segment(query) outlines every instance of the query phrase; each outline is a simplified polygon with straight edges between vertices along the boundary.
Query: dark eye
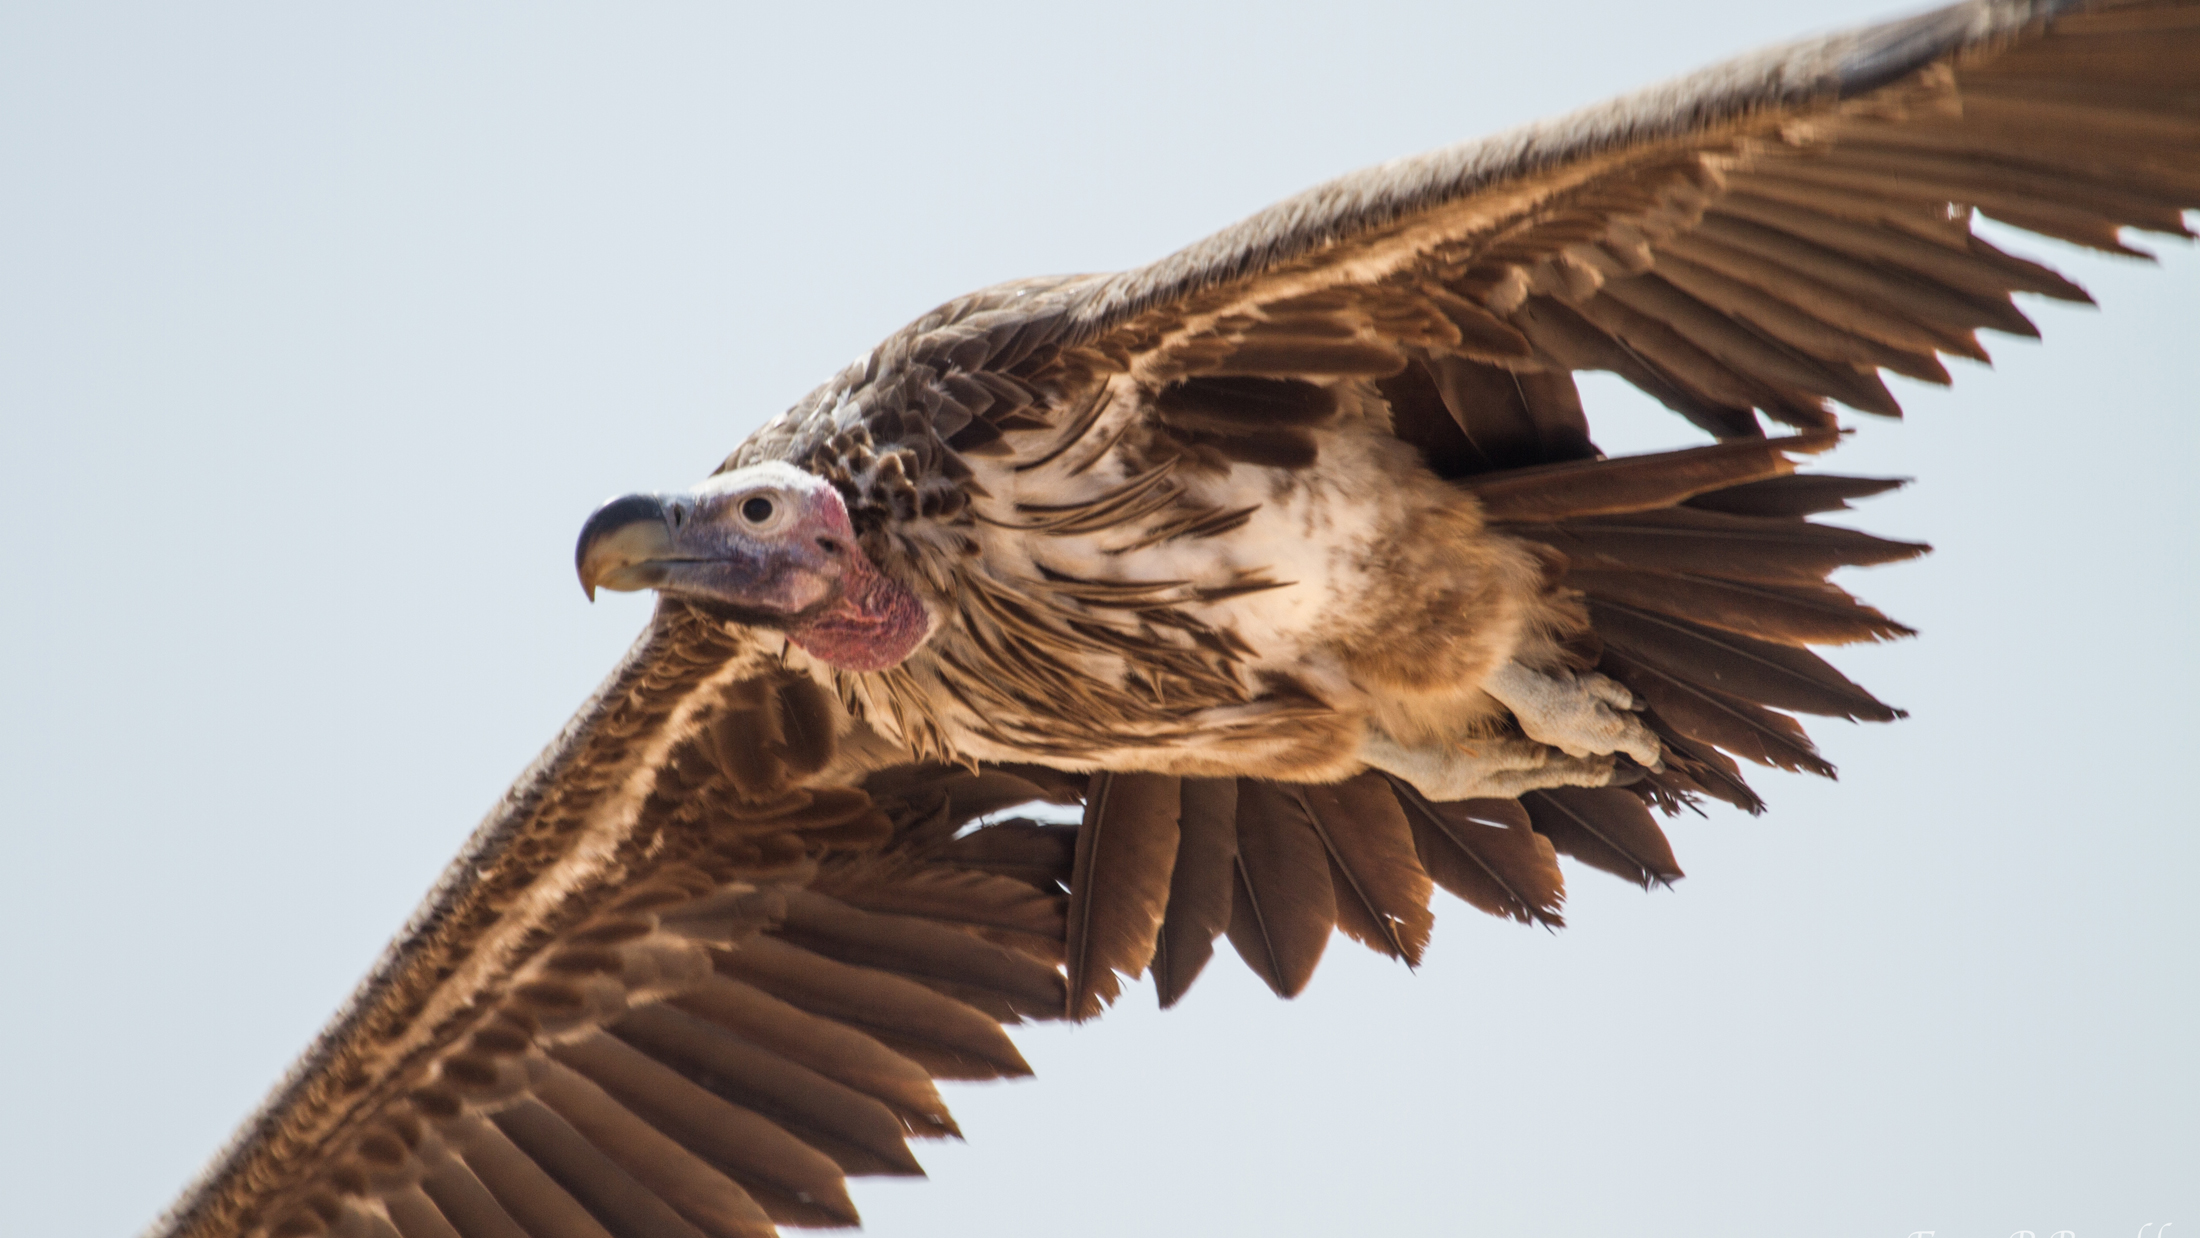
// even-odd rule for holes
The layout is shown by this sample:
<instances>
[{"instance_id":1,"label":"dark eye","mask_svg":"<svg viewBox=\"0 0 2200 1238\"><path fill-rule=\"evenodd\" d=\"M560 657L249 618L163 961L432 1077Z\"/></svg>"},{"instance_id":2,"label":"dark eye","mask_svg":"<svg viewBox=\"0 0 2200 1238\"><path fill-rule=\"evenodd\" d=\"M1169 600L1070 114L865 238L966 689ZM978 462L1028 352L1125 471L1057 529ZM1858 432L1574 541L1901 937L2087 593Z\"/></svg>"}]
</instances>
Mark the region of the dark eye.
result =
<instances>
[{"instance_id":1,"label":"dark eye","mask_svg":"<svg viewBox=\"0 0 2200 1238\"><path fill-rule=\"evenodd\" d=\"M760 525L767 523L775 513L775 505L771 499L763 496L754 496L744 501L739 508L742 517L751 524Z\"/></svg>"}]
</instances>

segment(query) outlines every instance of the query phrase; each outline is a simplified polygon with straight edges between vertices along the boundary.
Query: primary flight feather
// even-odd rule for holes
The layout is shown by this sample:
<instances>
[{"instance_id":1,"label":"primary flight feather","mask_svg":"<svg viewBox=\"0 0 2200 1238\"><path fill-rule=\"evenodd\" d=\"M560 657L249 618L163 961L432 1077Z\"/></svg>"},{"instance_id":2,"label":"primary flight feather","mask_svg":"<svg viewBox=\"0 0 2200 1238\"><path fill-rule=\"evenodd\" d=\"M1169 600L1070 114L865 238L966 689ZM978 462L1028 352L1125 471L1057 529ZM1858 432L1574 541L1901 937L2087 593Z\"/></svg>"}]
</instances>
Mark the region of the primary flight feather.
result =
<instances>
[{"instance_id":1,"label":"primary flight feather","mask_svg":"<svg viewBox=\"0 0 2200 1238\"><path fill-rule=\"evenodd\" d=\"M1809 649L1907 632L1827 579L1924 550L1812 521L1892 483L1795 470L1839 442L1832 405L1896 414L1880 370L1945 383L1939 354L1980 357L1978 329L2033 333L2012 293L2085 300L2076 285L1971 233L1972 214L2118 253L2126 226L2181 234L2200 184L2200 3L1976 3L1756 56L1567 119L1341 178L1136 272L1017 281L956 300L916 321L766 426L697 487L612 500L585 522L575 556L584 589L656 590L662 600L642 640L492 815L347 1007L157 1232L184 1235L744 1235L856 1221L845 1175L918 1173L906 1139L957 1133L933 1082L1029 1073L1002 1024L1100 1013L1125 977L1154 972L1165 1005L1183 995L1222 937L1279 994L1305 986L1335 929L1409 963L1427 946L1435 885L1498 916L1557 924L1563 854L1648 885L1680 875L1656 816L1705 797L1757 809L1742 763L1831 773L1794 715L1899 716ZM1718 440L1686 451L1607 460L1595 449L1573 374L1613 371ZM1079 827L998 816L1032 800L1085 806Z\"/></svg>"}]
</instances>

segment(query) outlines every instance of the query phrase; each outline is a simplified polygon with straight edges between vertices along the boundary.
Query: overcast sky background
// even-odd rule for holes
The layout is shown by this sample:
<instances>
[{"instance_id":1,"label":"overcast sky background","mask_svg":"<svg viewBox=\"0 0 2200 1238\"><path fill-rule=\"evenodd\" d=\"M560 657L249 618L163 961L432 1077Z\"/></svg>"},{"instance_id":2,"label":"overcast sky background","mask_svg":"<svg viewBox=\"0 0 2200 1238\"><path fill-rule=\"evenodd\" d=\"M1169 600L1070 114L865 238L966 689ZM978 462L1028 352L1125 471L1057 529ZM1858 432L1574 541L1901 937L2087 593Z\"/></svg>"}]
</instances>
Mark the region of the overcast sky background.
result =
<instances>
[{"instance_id":1,"label":"overcast sky background","mask_svg":"<svg viewBox=\"0 0 2200 1238\"><path fill-rule=\"evenodd\" d=\"M0 1232L128 1235L165 1207L341 1001L474 824L641 628L645 598L585 603L571 573L572 535L602 497L697 480L753 427L897 326L946 298L1006 277L1138 265L1329 175L1560 111L1768 42L1883 15L1883 2L1217 5L1175 1L1100 5L10 4L0 8L0 519L7 567L0 640ZM1278 1003L1226 951L1179 1010L1159 1016L1144 986L1099 1025L1021 1032L1037 1081L949 1090L970 1143L921 1148L933 1180L858 1188L871 1234L1907 1235L2131 1234L2150 1221L2200 1228L2200 922L2193 792L2200 258L2172 241L2158 269L2021 241L2096 292L2102 312L2031 303L2047 344L1994 339L1995 372L1961 362L1952 395L1896 380L1912 421L1869 425L1833 466L1922 479L1854 516L1865 528L1937 542L1935 557L1850 580L1925 638L1838 653L1839 664L1915 716L1890 728L1815 723L1842 783L1763 775L1769 818L1716 809L1671 827L1688 880L1652 895L1578 868L1561 934L1492 921L1445 897L1433 955L1417 976L1339 940L1304 998ZM1592 416L1608 451L1681 444L1685 426L1611 381L1589 381Z\"/></svg>"}]
</instances>

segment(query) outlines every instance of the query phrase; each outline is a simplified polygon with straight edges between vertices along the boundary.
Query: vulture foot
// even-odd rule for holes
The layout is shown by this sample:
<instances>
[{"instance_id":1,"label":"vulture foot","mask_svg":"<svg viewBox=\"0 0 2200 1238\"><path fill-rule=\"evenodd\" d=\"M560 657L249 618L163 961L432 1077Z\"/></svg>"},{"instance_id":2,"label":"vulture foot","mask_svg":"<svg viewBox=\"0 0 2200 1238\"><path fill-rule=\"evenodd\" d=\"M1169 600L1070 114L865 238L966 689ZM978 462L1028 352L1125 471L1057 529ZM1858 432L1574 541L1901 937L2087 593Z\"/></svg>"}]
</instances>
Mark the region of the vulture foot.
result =
<instances>
[{"instance_id":1,"label":"vulture foot","mask_svg":"<svg viewBox=\"0 0 2200 1238\"><path fill-rule=\"evenodd\" d=\"M1478 738L1446 746L1405 747L1378 732L1363 739L1358 756L1369 765L1404 779L1433 801L1448 802L1479 798L1513 798L1525 792L1563 786L1596 787L1612 784L1615 764L1609 755L1572 756L1543 743L1511 737Z\"/></svg>"},{"instance_id":2,"label":"vulture foot","mask_svg":"<svg viewBox=\"0 0 2200 1238\"><path fill-rule=\"evenodd\" d=\"M1483 686L1484 691L1508 708L1528 737L1552 746L1575 758L1623 752L1650 769L1660 768L1660 742L1652 731L1631 712L1637 704L1627 688L1606 676L1593 672L1581 675L1545 675L1508 660Z\"/></svg>"}]
</instances>

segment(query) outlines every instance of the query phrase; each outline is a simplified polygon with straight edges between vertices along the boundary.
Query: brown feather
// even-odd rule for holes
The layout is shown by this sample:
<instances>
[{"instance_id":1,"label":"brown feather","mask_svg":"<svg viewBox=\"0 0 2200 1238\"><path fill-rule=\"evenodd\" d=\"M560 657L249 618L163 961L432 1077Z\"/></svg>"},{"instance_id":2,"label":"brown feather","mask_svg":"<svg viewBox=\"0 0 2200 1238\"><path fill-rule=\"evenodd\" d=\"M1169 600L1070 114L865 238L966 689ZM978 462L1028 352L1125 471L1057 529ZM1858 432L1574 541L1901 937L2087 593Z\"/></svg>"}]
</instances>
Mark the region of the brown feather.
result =
<instances>
[{"instance_id":1,"label":"brown feather","mask_svg":"<svg viewBox=\"0 0 2200 1238\"><path fill-rule=\"evenodd\" d=\"M1427 467L1439 477L1455 479L1486 471L1490 466L1489 456L1465 434L1431 374L1429 363L1419 359L1396 374L1374 384L1390 412L1392 435L1418 449Z\"/></svg>"},{"instance_id":2,"label":"brown feather","mask_svg":"<svg viewBox=\"0 0 2200 1238\"><path fill-rule=\"evenodd\" d=\"M978 990L1003 1000L1014 1015L1053 1017L1060 1013L1064 999L1061 977L1051 966L1020 952L957 929L912 916L866 912L810 890L788 890L786 918L776 932L786 942L839 962L895 973L918 981Z\"/></svg>"},{"instance_id":3,"label":"brown feather","mask_svg":"<svg viewBox=\"0 0 2200 1238\"><path fill-rule=\"evenodd\" d=\"M1189 428L1228 431L1314 426L1330 420L1336 413L1336 396L1325 387L1295 379L1194 377L1169 385L1156 394L1151 406L1163 419Z\"/></svg>"},{"instance_id":4,"label":"brown feather","mask_svg":"<svg viewBox=\"0 0 2200 1238\"><path fill-rule=\"evenodd\" d=\"M610 1232L573 1195L512 1141L504 1131L483 1117L468 1115L446 1125L444 1133L454 1141L468 1168L505 1213L531 1238L613 1238Z\"/></svg>"},{"instance_id":5,"label":"brown feather","mask_svg":"<svg viewBox=\"0 0 2200 1238\"><path fill-rule=\"evenodd\" d=\"M1900 417L1902 409L1875 374L1850 366L1829 363L1791 349L1699 301L1667 281L1653 274L1606 283L1602 295L1641 315L1667 324L1683 338L1723 364L1764 384L1837 399L1863 411L1894 417Z\"/></svg>"},{"instance_id":6,"label":"brown feather","mask_svg":"<svg viewBox=\"0 0 2200 1238\"><path fill-rule=\"evenodd\" d=\"M1741 776L1739 764L1710 744L1685 736L1653 711L1639 715L1661 741L1664 769L1647 774L1644 785L1678 792L1682 799L1696 795L1709 796L1755 815L1763 812L1766 806Z\"/></svg>"},{"instance_id":7,"label":"brown feather","mask_svg":"<svg viewBox=\"0 0 2200 1238\"><path fill-rule=\"evenodd\" d=\"M2024 207L2013 205L1980 205L1979 214L2004 224L2110 254L2151 260L2153 255L2147 251L2124 243L2121 238L2123 224L2118 221L2087 212L2041 206Z\"/></svg>"},{"instance_id":8,"label":"brown feather","mask_svg":"<svg viewBox=\"0 0 2200 1238\"><path fill-rule=\"evenodd\" d=\"M1633 309L1626 298L1598 294L1575 307L1577 312L1627 351L1689 389L1718 404L1741 408L1755 407L1785 424L1806 429L1831 429L1837 423L1819 399L1805 391L1785 387L1758 374L1730 365L1664 318Z\"/></svg>"},{"instance_id":9,"label":"brown feather","mask_svg":"<svg viewBox=\"0 0 2200 1238\"><path fill-rule=\"evenodd\" d=\"M1549 296L1530 296L1514 314L1514 321L1542 353L1570 370L1606 370L1616 374L1713 435L1722 439L1762 437L1762 432L1747 402L1723 402L1653 365L1583 317L1580 312Z\"/></svg>"},{"instance_id":10,"label":"brown feather","mask_svg":"<svg viewBox=\"0 0 2200 1238\"><path fill-rule=\"evenodd\" d=\"M1311 978L1337 919L1335 896L1326 851L1294 795L1266 780L1239 780L1236 818L1238 845L1229 939L1248 966L1282 997L1296 996Z\"/></svg>"},{"instance_id":11,"label":"brown feather","mask_svg":"<svg viewBox=\"0 0 2200 1238\"><path fill-rule=\"evenodd\" d=\"M1387 780L1371 771L1338 784L1297 786L1294 793L1328 853L1332 867L1338 928L1370 948L1417 966L1426 948L1434 922L1428 904L1433 885L1416 853L1412 830Z\"/></svg>"},{"instance_id":12,"label":"brown feather","mask_svg":"<svg viewBox=\"0 0 2200 1238\"><path fill-rule=\"evenodd\" d=\"M622 1171L704 1233L719 1238L741 1238L759 1232L754 1222L759 1200L578 1073L554 1062L545 1062L533 1073L532 1092L548 1107ZM795 1224L854 1225L859 1218L837 1174L810 1183L801 1201L786 1192L765 1209L772 1220Z\"/></svg>"},{"instance_id":13,"label":"brown feather","mask_svg":"<svg viewBox=\"0 0 2200 1238\"><path fill-rule=\"evenodd\" d=\"M651 1004L636 1007L609 1028L614 1035L736 1105L762 1115L834 1160L847 1173L919 1175L921 1170L903 1142L903 1127L890 1109L881 1102L734 1035L714 1023L668 1006Z\"/></svg>"},{"instance_id":14,"label":"brown feather","mask_svg":"<svg viewBox=\"0 0 2200 1238\"><path fill-rule=\"evenodd\" d=\"M462 1238L530 1238L529 1234L511 1214L507 1212L473 1170L455 1154L445 1151L442 1155L428 1159L420 1186L422 1192ZM758 1219L770 1223L758 1209Z\"/></svg>"},{"instance_id":15,"label":"brown feather","mask_svg":"<svg viewBox=\"0 0 2200 1238\"><path fill-rule=\"evenodd\" d=\"M844 715L844 711L828 692L807 676L791 676L779 685L775 700L777 729L780 736L779 757L794 776L807 776L817 773L831 761L837 746L836 720Z\"/></svg>"},{"instance_id":16,"label":"brown feather","mask_svg":"<svg viewBox=\"0 0 2200 1238\"><path fill-rule=\"evenodd\" d=\"M1430 875L1449 892L1488 914L1554 927L1563 926L1564 880L1551 844L1533 830L1519 804L1513 800L1481 799L1436 804L1402 781L1390 779L1398 803L1404 808L1421 861Z\"/></svg>"},{"instance_id":17,"label":"brown feather","mask_svg":"<svg viewBox=\"0 0 2200 1238\"><path fill-rule=\"evenodd\" d=\"M863 789L881 809L897 821L896 849L921 851L948 844L961 827L984 816L1027 802L1076 803L1086 779L1034 766L988 767L972 772L961 767L921 764L876 771L864 780Z\"/></svg>"},{"instance_id":18,"label":"brown feather","mask_svg":"<svg viewBox=\"0 0 2200 1238\"><path fill-rule=\"evenodd\" d=\"M2172 6L2132 6L2127 8L2071 13L2058 20L2056 28L2058 35L2092 35L2141 33L2152 34L2169 31L2188 32L2200 30L2200 12ZM2026 58L2014 57L2009 63L2012 68L2022 69Z\"/></svg>"},{"instance_id":19,"label":"brown feather","mask_svg":"<svg viewBox=\"0 0 2200 1238\"><path fill-rule=\"evenodd\" d=\"M1575 460L1472 478L1466 485L1481 503L1485 518L1493 522L1534 523L1601 515L1614 515L1665 508L1703 493L1788 474L1794 468L1787 455L1826 451L1839 442L1834 434L1820 433L1765 440L1745 440L1682 450L1609 459Z\"/></svg>"},{"instance_id":20,"label":"brown feather","mask_svg":"<svg viewBox=\"0 0 2200 1238\"><path fill-rule=\"evenodd\" d=\"M751 986L715 974L672 1000L674 1005L837 1082L880 1100L894 1110L911 1133L924 1137L959 1134L928 1073L921 1066L860 1031L801 1010Z\"/></svg>"},{"instance_id":21,"label":"brown feather","mask_svg":"<svg viewBox=\"0 0 2200 1238\"><path fill-rule=\"evenodd\" d=\"M1169 897L1170 881L1178 844L1179 780L1165 775L1094 773L1078 841L1069 899L1066 939L1068 1014L1079 1021L1096 1016L1121 993L1116 974L1135 979L1150 964Z\"/></svg>"},{"instance_id":22,"label":"brown feather","mask_svg":"<svg viewBox=\"0 0 2200 1238\"><path fill-rule=\"evenodd\" d=\"M1022 951L1052 966L1061 963L1065 925L1063 900L1015 877L939 864L918 865L888 860L826 866L809 888L865 911L912 917L973 932L986 940ZM969 853L954 847L999 827L990 827L953 842L940 858L959 865Z\"/></svg>"},{"instance_id":23,"label":"brown feather","mask_svg":"<svg viewBox=\"0 0 2200 1238\"><path fill-rule=\"evenodd\" d=\"M1834 767L1820 758L1803 728L1791 717L1625 657L1617 649L1608 647L1599 668L1643 697L1652 711L1682 734L1753 761L1778 768L1833 777Z\"/></svg>"},{"instance_id":24,"label":"brown feather","mask_svg":"<svg viewBox=\"0 0 2200 1238\"><path fill-rule=\"evenodd\" d=\"M1849 500L1874 496L1900 487L1906 483L1900 479L1854 477L1825 474L1798 474L1704 492L1685 501L1685 506L1736 515L1773 518L1801 518L1825 512L1850 509Z\"/></svg>"},{"instance_id":25,"label":"brown feather","mask_svg":"<svg viewBox=\"0 0 2200 1238\"><path fill-rule=\"evenodd\" d=\"M703 1238L703 1234L539 1100L525 1099L489 1113L490 1120L517 1147L619 1238Z\"/></svg>"},{"instance_id":26,"label":"brown feather","mask_svg":"<svg viewBox=\"0 0 2200 1238\"><path fill-rule=\"evenodd\" d=\"M939 853L941 860L1014 878L1045 891L1058 887L1066 890L1073 876L1077 825L1011 820L983 827L948 843Z\"/></svg>"},{"instance_id":27,"label":"brown feather","mask_svg":"<svg viewBox=\"0 0 2200 1238\"><path fill-rule=\"evenodd\" d=\"M719 973L749 984L803 1010L856 1027L917 1062L937 1079L981 1079L1030 1075L1030 1068L996 1022L913 981L832 961L766 936L757 936L736 950L717 952L713 961Z\"/></svg>"},{"instance_id":28,"label":"brown feather","mask_svg":"<svg viewBox=\"0 0 2200 1238\"><path fill-rule=\"evenodd\" d=\"M550 1056L736 1184L751 1196L750 1228L771 1223L772 1213L758 1197L803 1202L806 1195L812 1206L853 1215L854 1207L847 1197L840 1165L763 1115L731 1103L613 1035L596 1033L582 1039L551 1046ZM725 1198L729 1211L737 1201Z\"/></svg>"},{"instance_id":29,"label":"brown feather","mask_svg":"<svg viewBox=\"0 0 2200 1238\"><path fill-rule=\"evenodd\" d=\"M1551 544L1581 567L1680 572L1728 579L1815 584L1840 567L1874 565L1916 557L1930 548L1921 544L1891 541L1847 529L1792 520L1768 520L1681 508L1569 520L1561 524L1513 525L1507 531Z\"/></svg>"},{"instance_id":30,"label":"brown feather","mask_svg":"<svg viewBox=\"0 0 2200 1238\"><path fill-rule=\"evenodd\" d=\"M1525 360L1533 355L1533 347L1516 329L1474 302L1437 288L1426 289L1424 295L1459 331L1461 338L1455 349L1462 356L1479 361L1492 362Z\"/></svg>"},{"instance_id":31,"label":"brown feather","mask_svg":"<svg viewBox=\"0 0 2200 1238\"><path fill-rule=\"evenodd\" d=\"M2127 95L2103 84L2039 79L2021 82L1974 75L1965 83L1963 128L1983 134L2014 134L2020 141L2029 138L2097 148L2105 145L2143 157L2154 151L2200 153L2200 117L2189 104L2183 116L2160 92L2133 92Z\"/></svg>"},{"instance_id":32,"label":"brown feather","mask_svg":"<svg viewBox=\"0 0 2200 1238\"><path fill-rule=\"evenodd\" d=\"M391 1222L402 1238L472 1238L456 1227L417 1184L385 1193L383 1201ZM761 1238L761 1231L749 1231L738 1238Z\"/></svg>"},{"instance_id":33,"label":"brown feather","mask_svg":"<svg viewBox=\"0 0 2200 1238\"><path fill-rule=\"evenodd\" d=\"M1961 251L1893 229L1870 227L1767 198L1735 192L1721 199L1716 212L1783 231L1828 249L1891 263L1915 274L1977 296L2002 297L2014 289L2080 303L2091 303L2081 287L2041 265L2015 258L1979 239Z\"/></svg>"},{"instance_id":34,"label":"brown feather","mask_svg":"<svg viewBox=\"0 0 2200 1238\"><path fill-rule=\"evenodd\" d=\"M2017 166L1977 152L1933 152L1865 147L1860 144L1845 144L1816 160L1802 162L1786 170L1799 178L1840 185L1868 183L1876 179L1896 180L1910 193L1971 205L1990 213L2000 208L2093 217L2176 235L2193 235L2181 222L2181 203L2173 197L2115 185L2096 178L2071 175L2065 170Z\"/></svg>"},{"instance_id":35,"label":"brown feather","mask_svg":"<svg viewBox=\"0 0 2200 1238\"><path fill-rule=\"evenodd\" d=\"M1671 680L1773 707L1856 720L1887 721L1903 715L1882 703L1809 651L1767 642L1606 601L1590 601L1591 622L1610 650L1624 654L1631 664L1643 666Z\"/></svg>"},{"instance_id":36,"label":"brown feather","mask_svg":"<svg viewBox=\"0 0 2200 1238\"><path fill-rule=\"evenodd\" d=\"M1259 336L1239 343L1226 358L1206 369L1207 374L1218 377L1267 377L1294 378L1303 375L1383 377L1397 372L1405 362L1404 355L1385 344L1364 341Z\"/></svg>"},{"instance_id":37,"label":"brown feather","mask_svg":"<svg viewBox=\"0 0 2200 1238\"><path fill-rule=\"evenodd\" d=\"M1003 527L1026 532L1046 532L1065 536L1102 530L1126 522L1152 510L1158 496L1171 495L1171 469L1165 465L1138 473L1119 485L1095 497L1062 503L1018 502L1016 512L1039 517L1033 521L1021 524L999 524Z\"/></svg>"},{"instance_id":38,"label":"brown feather","mask_svg":"<svg viewBox=\"0 0 2200 1238\"><path fill-rule=\"evenodd\" d=\"M1868 189L1828 187L1789 179L1783 174L1792 161L1776 159L1732 171L1725 177L1727 194L1742 194L1790 205L1816 214L1899 232L1915 239L1960 250L1969 231L1967 221L1951 215L1947 204L1896 187L1878 186Z\"/></svg>"},{"instance_id":39,"label":"brown feather","mask_svg":"<svg viewBox=\"0 0 2200 1238\"><path fill-rule=\"evenodd\" d=\"M1673 251L1658 254L1656 275L1703 303L1728 314L1801 353L1835 363L1876 366L1926 382L1948 385L1953 379L1935 356L1930 340L1908 345L1889 344L1876 333L1851 329L1839 307L1813 300L1807 293L1791 295L1784 285L1768 289L1719 269L1693 262Z\"/></svg>"},{"instance_id":40,"label":"brown feather","mask_svg":"<svg viewBox=\"0 0 2200 1238\"><path fill-rule=\"evenodd\" d=\"M1872 265L1841 250L1828 249L1780 229L1734 215L1707 213L1690 238L1762 258L1848 294L1882 314L1907 319L1930 330L1960 339L1973 328L1990 327L2019 335L2037 337L2037 328L2014 307L2004 289L1981 295L1963 293L1923 276ZM1806 162L1801 168L1814 169L1824 165Z\"/></svg>"},{"instance_id":41,"label":"brown feather","mask_svg":"<svg viewBox=\"0 0 2200 1238\"><path fill-rule=\"evenodd\" d=\"M1693 232L1669 239L1660 250L1660 271L1666 270L1667 254L1757 289L1839 329L1905 352L1928 354L1938 350L1986 361L1986 354L1964 327L1922 323L1903 311L1908 299L1896 291L1881 289L1875 298L1860 297L1757 251L1725 243L1722 238Z\"/></svg>"},{"instance_id":42,"label":"brown feather","mask_svg":"<svg viewBox=\"0 0 2200 1238\"><path fill-rule=\"evenodd\" d=\"M1588 458L1596 455L1578 399L1573 397L1571 377L1563 374L1521 373L1454 355L1432 359L1433 385L1443 407L1467 444L1475 463L1457 475L1518 468L1556 460Z\"/></svg>"},{"instance_id":43,"label":"brown feather","mask_svg":"<svg viewBox=\"0 0 2200 1238\"><path fill-rule=\"evenodd\" d=\"M1778 584L1722 580L1691 575L1575 569L1562 582L1592 597L1786 645L1832 644L1891 639L1915 634L1913 630L1892 620L1833 585Z\"/></svg>"},{"instance_id":44,"label":"brown feather","mask_svg":"<svg viewBox=\"0 0 2200 1238\"><path fill-rule=\"evenodd\" d=\"M1653 882L1667 885L1683 876L1664 834L1641 799L1624 788L1553 788L1524 794L1519 799L1537 833L1549 838L1558 852L1647 887Z\"/></svg>"},{"instance_id":45,"label":"brown feather","mask_svg":"<svg viewBox=\"0 0 2200 1238\"><path fill-rule=\"evenodd\" d=\"M1166 909L1151 965L1160 1005L1166 1009L1180 1000L1212 956L1214 939L1230 927L1238 845L1236 819L1239 779L1182 779L1178 842Z\"/></svg>"}]
</instances>

